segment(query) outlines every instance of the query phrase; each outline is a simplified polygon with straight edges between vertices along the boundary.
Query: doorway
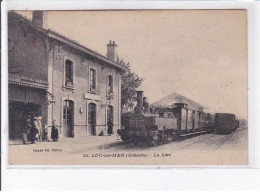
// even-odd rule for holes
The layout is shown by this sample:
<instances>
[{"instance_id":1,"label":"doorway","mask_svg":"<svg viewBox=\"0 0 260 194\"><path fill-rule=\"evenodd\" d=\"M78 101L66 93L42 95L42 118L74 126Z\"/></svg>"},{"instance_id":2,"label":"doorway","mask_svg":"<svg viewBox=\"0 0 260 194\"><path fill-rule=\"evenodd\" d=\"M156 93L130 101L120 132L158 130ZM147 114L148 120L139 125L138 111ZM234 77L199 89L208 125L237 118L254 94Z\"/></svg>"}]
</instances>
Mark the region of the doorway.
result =
<instances>
[{"instance_id":1,"label":"doorway","mask_svg":"<svg viewBox=\"0 0 260 194\"><path fill-rule=\"evenodd\" d=\"M9 102L9 138L12 139L22 139L22 130L25 128L26 124L26 119L31 118L31 119L35 117L36 116L40 116L41 114L41 106L33 103L15 102Z\"/></svg>"},{"instance_id":2,"label":"doorway","mask_svg":"<svg viewBox=\"0 0 260 194\"><path fill-rule=\"evenodd\" d=\"M63 115L64 135L66 137L74 137L74 102L70 100L65 100L63 106Z\"/></svg>"},{"instance_id":3,"label":"doorway","mask_svg":"<svg viewBox=\"0 0 260 194\"><path fill-rule=\"evenodd\" d=\"M112 124L114 119L113 116L113 106L109 105L108 104L107 115L107 120L108 122L112 122Z\"/></svg>"},{"instance_id":4,"label":"doorway","mask_svg":"<svg viewBox=\"0 0 260 194\"><path fill-rule=\"evenodd\" d=\"M92 103L89 103L88 108L88 123L90 135L96 135L96 104Z\"/></svg>"}]
</instances>

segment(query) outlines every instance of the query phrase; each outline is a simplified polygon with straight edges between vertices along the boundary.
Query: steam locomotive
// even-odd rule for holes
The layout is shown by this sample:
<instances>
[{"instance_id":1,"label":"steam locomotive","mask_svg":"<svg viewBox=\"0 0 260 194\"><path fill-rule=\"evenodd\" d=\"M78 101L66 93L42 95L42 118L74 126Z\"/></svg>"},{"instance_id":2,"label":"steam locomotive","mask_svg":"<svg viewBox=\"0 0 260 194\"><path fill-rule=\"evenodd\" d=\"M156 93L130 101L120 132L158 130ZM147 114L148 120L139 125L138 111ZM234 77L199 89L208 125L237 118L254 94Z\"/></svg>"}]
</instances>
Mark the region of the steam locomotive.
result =
<instances>
[{"instance_id":1,"label":"steam locomotive","mask_svg":"<svg viewBox=\"0 0 260 194\"><path fill-rule=\"evenodd\" d=\"M117 132L120 135L122 140L128 142L133 142L137 143L139 142L146 143L149 145L155 145L161 143L169 142L182 137L199 134L206 133L217 129L218 132L222 132L224 131L227 133L231 132L240 126L238 122L233 114L218 113L215 115L209 113L205 113L202 108L197 108L196 110L189 108L188 104L184 103L174 103L173 106L169 107L166 109L159 109L159 110L150 112L146 102L143 101L142 92L137 92L137 105L134 111L128 113L122 114L122 124L123 128Z\"/></svg>"}]
</instances>

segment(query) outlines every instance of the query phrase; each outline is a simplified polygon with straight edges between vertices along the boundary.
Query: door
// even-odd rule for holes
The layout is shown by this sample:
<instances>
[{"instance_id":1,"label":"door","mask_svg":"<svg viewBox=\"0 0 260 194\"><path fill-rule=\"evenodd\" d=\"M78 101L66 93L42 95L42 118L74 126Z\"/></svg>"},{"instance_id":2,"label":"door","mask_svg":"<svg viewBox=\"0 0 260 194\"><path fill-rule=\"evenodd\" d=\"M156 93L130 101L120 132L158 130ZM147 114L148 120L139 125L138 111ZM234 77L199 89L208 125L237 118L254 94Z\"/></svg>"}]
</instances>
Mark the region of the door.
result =
<instances>
[{"instance_id":1,"label":"door","mask_svg":"<svg viewBox=\"0 0 260 194\"><path fill-rule=\"evenodd\" d=\"M192 130L196 129L195 128L195 111L193 111L192 114Z\"/></svg>"},{"instance_id":2,"label":"door","mask_svg":"<svg viewBox=\"0 0 260 194\"><path fill-rule=\"evenodd\" d=\"M66 100L64 101L63 110L63 118L64 132L64 136L67 137L74 137L74 102L70 100Z\"/></svg>"},{"instance_id":3,"label":"door","mask_svg":"<svg viewBox=\"0 0 260 194\"><path fill-rule=\"evenodd\" d=\"M88 106L88 123L90 135L96 135L96 104L92 103L91 102Z\"/></svg>"},{"instance_id":4,"label":"door","mask_svg":"<svg viewBox=\"0 0 260 194\"><path fill-rule=\"evenodd\" d=\"M181 124L181 130L183 131L187 130L187 110L183 109L181 109L181 122L180 120Z\"/></svg>"},{"instance_id":5,"label":"door","mask_svg":"<svg viewBox=\"0 0 260 194\"><path fill-rule=\"evenodd\" d=\"M26 124L25 121L27 116L25 110L17 109L11 109L13 110L9 110L9 128L10 126L9 135L10 139L22 139L22 133L23 127L24 129Z\"/></svg>"}]
</instances>

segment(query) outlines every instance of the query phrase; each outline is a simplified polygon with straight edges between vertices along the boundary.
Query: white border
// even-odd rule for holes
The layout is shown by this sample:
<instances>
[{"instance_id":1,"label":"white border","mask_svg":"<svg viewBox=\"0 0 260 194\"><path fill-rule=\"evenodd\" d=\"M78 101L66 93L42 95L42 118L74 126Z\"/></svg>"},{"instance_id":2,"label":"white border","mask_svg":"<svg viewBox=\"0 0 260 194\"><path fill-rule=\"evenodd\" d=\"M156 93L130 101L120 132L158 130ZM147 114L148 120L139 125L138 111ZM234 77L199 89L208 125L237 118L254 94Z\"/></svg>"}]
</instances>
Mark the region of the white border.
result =
<instances>
[{"instance_id":1,"label":"white border","mask_svg":"<svg viewBox=\"0 0 260 194\"><path fill-rule=\"evenodd\" d=\"M146 1L113 1L115 2L101 1L94 2L86 1L75 1L71 2L67 1L32 1L11 1L7 2L2 2L2 78L2 119L2 189L40 189L45 190L50 188L55 189L75 190L80 189L114 189L116 190L124 188L131 190L136 188L159 189L208 189L217 188L217 185L227 189L232 188L240 189L244 188L251 189L256 187L260 188L259 182L260 178L259 167L259 132L256 127L255 124L259 127L259 121L255 120L255 114L259 116L256 111L260 109L254 107L259 104L255 102L255 95L259 98L259 86L256 88L258 93L255 93L255 78L258 84L260 84L259 79L256 75L260 68L255 64L255 60L259 61L259 57L255 52L260 50L259 45L259 38L254 36L260 34L259 25L259 15L255 10L260 8L259 4L252 2L247 3L243 2L180 2L162 1L158 2ZM206 166L197 166L205 168L204 170L191 168L196 166L160 166L161 170L154 169L156 166L135 166L135 168L128 169L129 166L118 166L124 169L115 169L113 166L108 168L101 168L105 166L71 166L43 166L51 169L32 169L32 166L15 166L17 169L10 169L7 163L8 154L7 149L7 123L8 115L5 114L8 107L7 67L7 38L7 30L6 26L7 22L7 10L26 10L64 10L68 9L72 10L83 9L93 10L100 9L248 9L248 70L249 104L248 108L249 118L249 168L235 168L238 166L211 166L206 170ZM171 167L178 168L174 171ZM258 31L256 32L256 26Z\"/></svg>"}]
</instances>

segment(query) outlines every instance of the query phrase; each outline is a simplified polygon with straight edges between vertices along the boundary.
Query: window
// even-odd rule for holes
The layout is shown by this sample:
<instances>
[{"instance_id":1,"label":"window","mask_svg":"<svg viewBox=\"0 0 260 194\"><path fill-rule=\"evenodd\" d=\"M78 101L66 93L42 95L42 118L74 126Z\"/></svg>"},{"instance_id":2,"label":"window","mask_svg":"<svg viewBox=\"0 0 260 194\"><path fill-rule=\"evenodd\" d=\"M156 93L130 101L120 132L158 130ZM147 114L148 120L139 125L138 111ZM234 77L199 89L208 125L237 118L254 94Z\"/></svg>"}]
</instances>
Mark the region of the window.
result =
<instances>
[{"instance_id":1,"label":"window","mask_svg":"<svg viewBox=\"0 0 260 194\"><path fill-rule=\"evenodd\" d=\"M159 113L159 117L164 117L164 111L161 111L160 109Z\"/></svg>"},{"instance_id":2,"label":"window","mask_svg":"<svg viewBox=\"0 0 260 194\"><path fill-rule=\"evenodd\" d=\"M168 118L174 118L174 117L173 113L169 112L168 113Z\"/></svg>"},{"instance_id":3,"label":"window","mask_svg":"<svg viewBox=\"0 0 260 194\"><path fill-rule=\"evenodd\" d=\"M193 111L192 114L192 120L195 120L195 111Z\"/></svg>"},{"instance_id":4,"label":"window","mask_svg":"<svg viewBox=\"0 0 260 194\"><path fill-rule=\"evenodd\" d=\"M66 60L65 69L65 86L73 86L73 62L69 60Z\"/></svg>"},{"instance_id":5,"label":"window","mask_svg":"<svg viewBox=\"0 0 260 194\"><path fill-rule=\"evenodd\" d=\"M108 94L112 94L113 92L113 77L114 76L110 75L108 77Z\"/></svg>"},{"instance_id":6,"label":"window","mask_svg":"<svg viewBox=\"0 0 260 194\"><path fill-rule=\"evenodd\" d=\"M96 89L96 70L92 68L90 70L90 91L92 91Z\"/></svg>"}]
</instances>

